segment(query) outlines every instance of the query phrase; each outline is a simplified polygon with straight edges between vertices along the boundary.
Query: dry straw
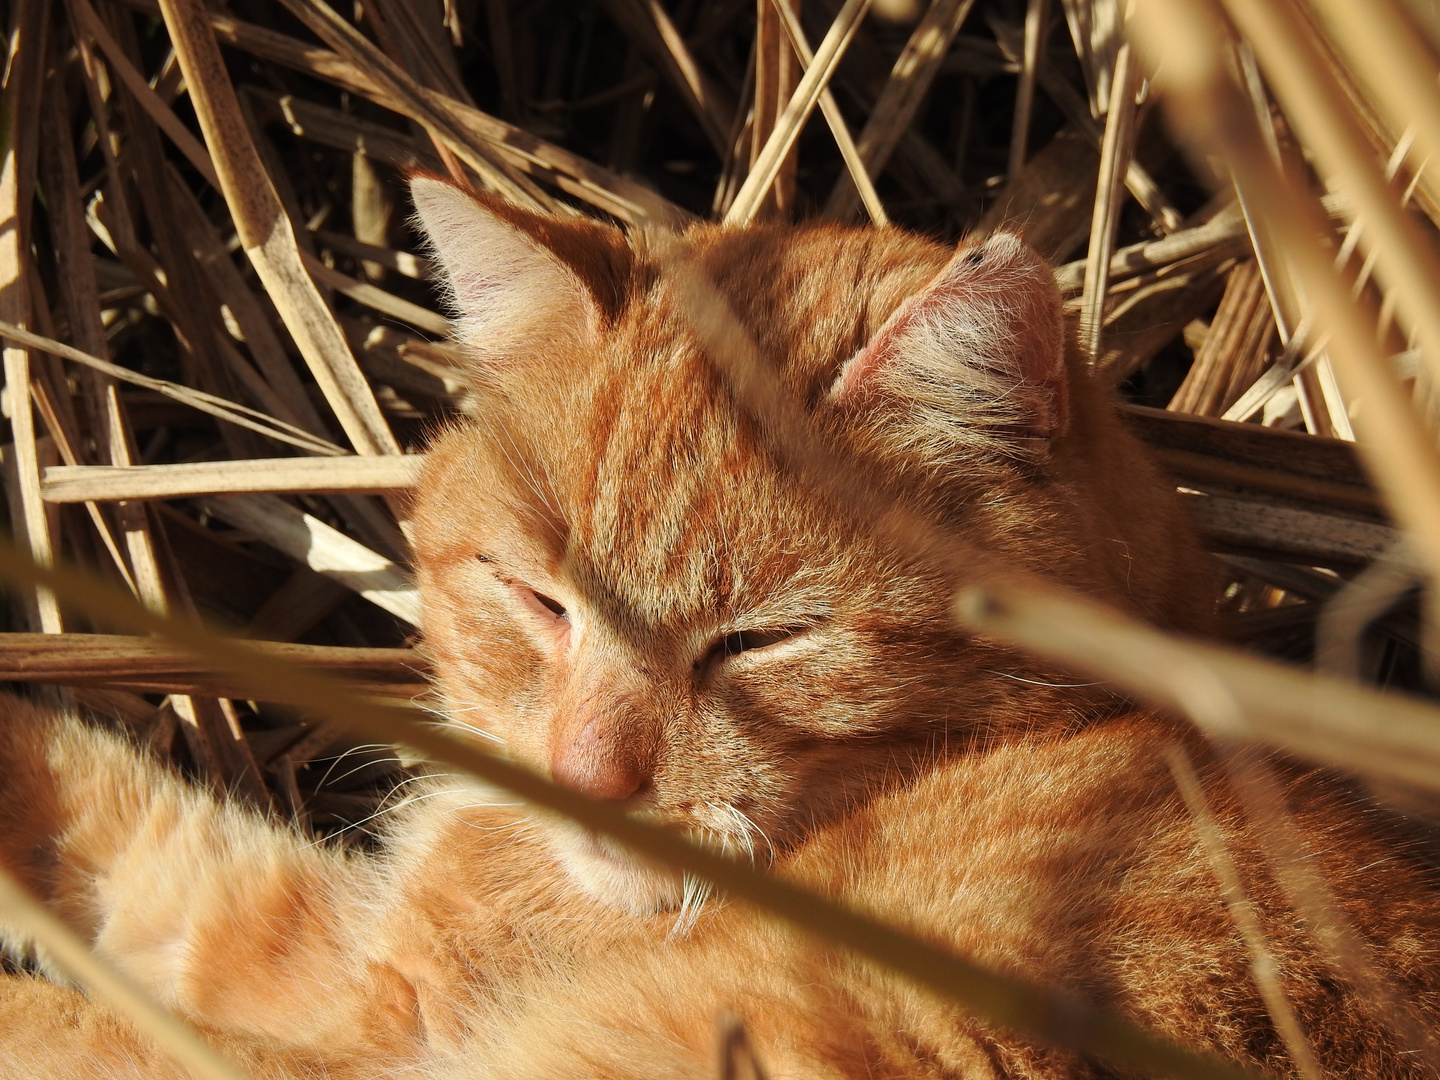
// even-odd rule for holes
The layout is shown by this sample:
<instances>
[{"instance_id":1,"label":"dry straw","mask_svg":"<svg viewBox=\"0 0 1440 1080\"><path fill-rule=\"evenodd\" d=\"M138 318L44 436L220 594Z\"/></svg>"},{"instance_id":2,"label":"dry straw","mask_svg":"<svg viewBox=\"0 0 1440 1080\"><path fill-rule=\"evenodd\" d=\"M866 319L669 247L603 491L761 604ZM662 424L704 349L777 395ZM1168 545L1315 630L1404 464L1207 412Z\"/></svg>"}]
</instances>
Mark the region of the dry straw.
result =
<instances>
[{"instance_id":1,"label":"dry straw","mask_svg":"<svg viewBox=\"0 0 1440 1080\"><path fill-rule=\"evenodd\" d=\"M251 5L254 23L191 0L16 0L0 97L0 319L10 431L3 472L16 548L0 552L16 601L0 655L5 677L58 685L239 796L333 830L367 815L388 773L372 762L369 787L326 784L307 764L356 735L404 743L587 823L959 1001L978 1015L1133 1068L1176 1076L1237 1076L1064 995L1012 981L569 793L414 722L425 667L407 641L419 607L406 575L402 492L414 483L426 433L466 410L466 393L442 341L444 319L405 229L397 170L425 167L550 215L600 214L648 231L702 338L783 459L867 515L890 541L948 570L960 621L1190 717L1205 731L1440 794L1440 712L1419 697L1417 615L1402 593L1440 568L1440 463L1433 438L1440 362L1440 265L1433 254L1440 191L1425 163L1440 151L1439 34L1420 9L1386 1L1062 0L1063 20L1031 0L1020 24L969 0L875 5L898 25L866 17L868 2L679 5L633 0L546 10L493 1L468 25L442 0L373 0L356 22L320 0ZM1228 572L1221 607L1237 637L1289 660L1309 660L1317 623L1339 677L1165 635L1048 583L996 571L836 454L773 392L745 334L662 233L715 209L730 224L807 215L849 222L865 215L952 239L1008 224L1052 258L1098 369L1169 412L1131 409L1126 416L1187 491ZM237 1075L78 949L78 944L0 881L0 897L88 987L204 1077ZM1185 761L1176 769L1297 1070L1315 1066L1265 967L1267 954ZM1250 814L1273 839L1272 860L1300 910L1324 911L1329 898L1303 875L1263 776L1235 765ZM200 610L275 641L252 648L195 628ZM1361 986L1367 978L1338 924L1327 945ZM1156 101L1194 171L1168 154ZM88 577L44 569L57 560L84 564ZM1197 358L1179 391L1176 365Z\"/></svg>"}]
</instances>

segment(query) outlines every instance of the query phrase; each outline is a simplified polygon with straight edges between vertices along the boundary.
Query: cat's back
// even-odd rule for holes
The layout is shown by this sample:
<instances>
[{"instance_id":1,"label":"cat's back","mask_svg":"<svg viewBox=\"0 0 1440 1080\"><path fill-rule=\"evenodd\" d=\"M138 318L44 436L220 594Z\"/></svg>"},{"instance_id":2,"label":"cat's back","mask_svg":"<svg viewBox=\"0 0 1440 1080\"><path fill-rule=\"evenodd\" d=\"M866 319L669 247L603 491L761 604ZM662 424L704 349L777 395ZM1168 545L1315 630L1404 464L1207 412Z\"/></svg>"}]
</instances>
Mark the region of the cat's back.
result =
<instances>
[{"instance_id":1,"label":"cat's back","mask_svg":"<svg viewBox=\"0 0 1440 1080\"><path fill-rule=\"evenodd\" d=\"M1360 1076L1434 1076L1440 1068L1429 1033L1440 1020L1440 881L1432 849L1413 825L1373 804L1358 784L1332 772L1257 752L1247 767L1227 761L1175 721L1140 711L1074 732L1012 742L981 756L954 761L867 806L801 855L795 869L852 902L984 967L1112 1009L1161 1036L1287 1075L1295 1066L1277 1029L1276 1003L1261 992L1266 984L1283 997L1326 1073ZM853 1005L866 1013L873 1046L889 1044L896 1058L943 1056L976 1037L1006 1062L1000 1074L1074 1076L1079 1062L966 1020L961 1011L906 991L903 982L856 965ZM1203 789L1203 805L1182 797L1173 771L1192 767ZM1269 817L1263 811L1267 791L1278 798Z\"/></svg>"}]
</instances>

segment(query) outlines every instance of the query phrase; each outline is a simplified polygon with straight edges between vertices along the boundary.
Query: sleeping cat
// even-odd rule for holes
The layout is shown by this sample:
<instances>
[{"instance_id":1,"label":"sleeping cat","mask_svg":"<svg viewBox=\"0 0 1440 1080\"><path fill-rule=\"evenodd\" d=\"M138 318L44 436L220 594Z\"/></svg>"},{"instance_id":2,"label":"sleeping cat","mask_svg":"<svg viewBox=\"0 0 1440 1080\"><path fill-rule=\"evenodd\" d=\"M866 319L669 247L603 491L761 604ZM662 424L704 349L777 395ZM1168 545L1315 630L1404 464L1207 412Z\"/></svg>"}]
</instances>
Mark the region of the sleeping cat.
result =
<instances>
[{"instance_id":1,"label":"sleeping cat","mask_svg":"<svg viewBox=\"0 0 1440 1080\"><path fill-rule=\"evenodd\" d=\"M1440 912L1432 874L1402 833L1333 777L1277 763L1304 854L1402 1006L1353 988L1356 971L1331 959L1285 893L1216 762L1186 729L959 629L948 614L955 581L917 552L878 537L865 516L791 460L740 403L676 291L675 265L701 274L831 457L984 559L1035 569L1175 628L1203 626L1211 587L1204 561L1160 482L1066 345L1051 271L1006 234L950 252L892 230L697 227L652 246L600 224L541 218L422 175L411 182L419 216L448 282L478 407L434 443L413 514L426 637L453 727L597 799L610 800L896 923L987 966L1098 1001L1175 1041L1283 1076L1296 1070L1251 975L1251 960L1164 757L1177 744L1196 761L1226 845L1277 965L1277 978L1325 1070L1351 1076L1436 1075L1424 1034L1440 1013ZM112 961L262 1076L494 1078L714 1076L717 1019L738 1014L758 1059L774 1077L1059 1077L1115 1075L1104 1066L983 1023L848 956L825 948L576 826L530 815L502 795L438 775L391 811L378 855L328 849L196 789L105 732L14 702L0 728L0 858ZM6 1076L175 1076L179 1070L73 991L35 978L0 982L0 1064Z\"/></svg>"}]
</instances>

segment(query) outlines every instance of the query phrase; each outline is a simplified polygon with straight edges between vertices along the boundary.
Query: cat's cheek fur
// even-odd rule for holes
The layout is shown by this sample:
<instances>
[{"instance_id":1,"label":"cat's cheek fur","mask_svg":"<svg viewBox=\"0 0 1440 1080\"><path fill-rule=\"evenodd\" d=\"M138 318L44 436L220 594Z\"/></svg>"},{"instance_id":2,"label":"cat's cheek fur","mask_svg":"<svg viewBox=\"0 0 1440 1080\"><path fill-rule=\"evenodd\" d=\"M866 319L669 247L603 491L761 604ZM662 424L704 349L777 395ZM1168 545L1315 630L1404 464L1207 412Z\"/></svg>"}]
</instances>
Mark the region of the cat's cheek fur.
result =
<instances>
[{"instance_id":1,"label":"cat's cheek fur","mask_svg":"<svg viewBox=\"0 0 1440 1080\"><path fill-rule=\"evenodd\" d=\"M527 644L520 630L493 608L478 604L472 594L422 570L421 585L434 600L425 611L423 627L450 724L460 737L478 739L487 750L502 746L508 754L531 760L522 753L517 755L516 736L523 736L525 715L533 713L543 692L541 675L545 667L545 656Z\"/></svg>"}]
</instances>

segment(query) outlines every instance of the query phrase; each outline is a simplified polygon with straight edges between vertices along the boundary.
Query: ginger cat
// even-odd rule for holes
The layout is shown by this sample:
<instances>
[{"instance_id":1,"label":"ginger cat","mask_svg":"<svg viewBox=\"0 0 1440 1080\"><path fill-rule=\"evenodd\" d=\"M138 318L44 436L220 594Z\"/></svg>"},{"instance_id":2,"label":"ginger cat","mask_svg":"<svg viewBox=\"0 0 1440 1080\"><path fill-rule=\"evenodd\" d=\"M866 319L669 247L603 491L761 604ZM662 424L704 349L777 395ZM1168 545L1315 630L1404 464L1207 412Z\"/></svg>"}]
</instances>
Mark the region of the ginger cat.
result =
<instances>
[{"instance_id":1,"label":"ginger cat","mask_svg":"<svg viewBox=\"0 0 1440 1080\"><path fill-rule=\"evenodd\" d=\"M1321 772L1277 764L1303 853L1396 999L1357 990L1276 881L1261 831L1245 820L1216 763L1184 728L958 630L949 614L950 583L933 567L876 539L864 519L786 469L705 353L658 257L602 224L544 219L419 176L411 192L451 291L479 410L436 440L414 511L425 630L453 725L570 786L667 822L994 968L1096 1000L1175 1041L1282 1076L1297 1070L1251 976L1251 959L1162 754L1178 742L1193 756L1293 1010L1325 1072L1349 1076L1436 1076L1426 1033L1440 1017L1440 911L1433 872L1394 821ZM1099 1077L1114 1070L984 1023L568 824L531 817L504 796L439 775L392 810L378 855L327 848L196 789L106 732L13 701L0 725L0 858L106 956L263 1077L634 1078L716 1075L716 1018L738 1013L759 1060L773 1077ZM1157 478L1065 343L1051 271L1005 234L951 253L895 231L695 227L671 244L713 284L791 399L827 439L962 542L1182 629L1205 623L1210 585L1201 555ZM76 992L34 977L0 980L0 1072L7 1076L170 1077L180 1071Z\"/></svg>"}]
</instances>

